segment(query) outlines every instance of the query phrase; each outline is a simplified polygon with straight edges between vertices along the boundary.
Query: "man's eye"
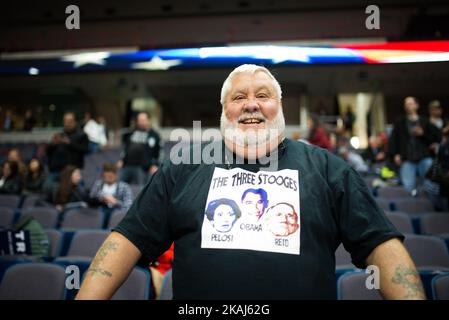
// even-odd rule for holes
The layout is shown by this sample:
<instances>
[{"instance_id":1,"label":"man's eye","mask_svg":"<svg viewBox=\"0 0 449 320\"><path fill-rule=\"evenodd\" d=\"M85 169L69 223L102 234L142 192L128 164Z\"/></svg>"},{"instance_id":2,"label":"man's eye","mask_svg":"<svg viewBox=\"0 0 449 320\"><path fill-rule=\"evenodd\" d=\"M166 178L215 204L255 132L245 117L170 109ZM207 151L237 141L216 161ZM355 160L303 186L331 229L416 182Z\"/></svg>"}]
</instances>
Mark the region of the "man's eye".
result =
<instances>
[{"instance_id":1,"label":"man's eye","mask_svg":"<svg viewBox=\"0 0 449 320\"><path fill-rule=\"evenodd\" d=\"M268 98L268 95L267 94L261 93L262 94L258 94L257 97L258 98L263 99Z\"/></svg>"},{"instance_id":2,"label":"man's eye","mask_svg":"<svg viewBox=\"0 0 449 320\"><path fill-rule=\"evenodd\" d=\"M237 96L233 99L236 100L240 100L244 99L244 96L238 95L240 96Z\"/></svg>"}]
</instances>

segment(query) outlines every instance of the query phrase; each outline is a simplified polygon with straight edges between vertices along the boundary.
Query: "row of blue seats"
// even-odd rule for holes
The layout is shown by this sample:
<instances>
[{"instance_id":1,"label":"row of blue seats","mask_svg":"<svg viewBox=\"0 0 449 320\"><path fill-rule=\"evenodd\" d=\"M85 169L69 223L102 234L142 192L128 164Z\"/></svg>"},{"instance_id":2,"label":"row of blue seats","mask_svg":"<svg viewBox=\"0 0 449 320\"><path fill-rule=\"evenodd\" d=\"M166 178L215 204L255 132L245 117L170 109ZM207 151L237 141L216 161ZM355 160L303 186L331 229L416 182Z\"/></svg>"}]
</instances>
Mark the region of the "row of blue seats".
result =
<instances>
[{"instance_id":1,"label":"row of blue seats","mask_svg":"<svg viewBox=\"0 0 449 320\"><path fill-rule=\"evenodd\" d=\"M126 212L122 210L115 210L110 214L105 214L101 209L89 208L75 208L62 213L53 207L31 207L24 209L13 209L0 207L0 227L9 228L23 216L26 215L32 216L45 228L78 229L87 229L110 228L116 226L119 221L123 218Z\"/></svg>"},{"instance_id":2,"label":"row of blue seats","mask_svg":"<svg viewBox=\"0 0 449 320\"><path fill-rule=\"evenodd\" d=\"M55 263L39 263L21 262L10 266L0 284L0 300L10 299L19 300L23 299L56 300L71 300L76 296L79 286L87 271L80 272L67 264ZM365 270L347 271L336 279L337 299L342 300L382 300L379 289L375 287L368 290L366 283L369 275ZM111 299L116 300L149 300L153 299L151 287L151 274L146 268L135 267L128 278ZM449 300L449 273L440 273L425 277L420 273L426 288L426 295L428 300ZM160 299L165 301L173 298L171 269L166 274L163 281Z\"/></svg>"},{"instance_id":3,"label":"row of blue seats","mask_svg":"<svg viewBox=\"0 0 449 320\"><path fill-rule=\"evenodd\" d=\"M444 237L449 237L449 214L445 213L437 212L431 212L419 215L414 215L408 214L404 212L394 211L385 211L385 213L388 218L396 227L400 232L405 233L425 234L440 235Z\"/></svg>"},{"instance_id":4,"label":"row of blue seats","mask_svg":"<svg viewBox=\"0 0 449 320\"><path fill-rule=\"evenodd\" d=\"M63 261L50 263L22 261L17 261L8 267L0 283L0 300L73 300L77 293L80 285L87 271L87 267L80 269L74 268L74 265ZM148 269L135 266L130 275L112 298L114 300L149 300L153 298L151 287L151 274Z\"/></svg>"}]
</instances>

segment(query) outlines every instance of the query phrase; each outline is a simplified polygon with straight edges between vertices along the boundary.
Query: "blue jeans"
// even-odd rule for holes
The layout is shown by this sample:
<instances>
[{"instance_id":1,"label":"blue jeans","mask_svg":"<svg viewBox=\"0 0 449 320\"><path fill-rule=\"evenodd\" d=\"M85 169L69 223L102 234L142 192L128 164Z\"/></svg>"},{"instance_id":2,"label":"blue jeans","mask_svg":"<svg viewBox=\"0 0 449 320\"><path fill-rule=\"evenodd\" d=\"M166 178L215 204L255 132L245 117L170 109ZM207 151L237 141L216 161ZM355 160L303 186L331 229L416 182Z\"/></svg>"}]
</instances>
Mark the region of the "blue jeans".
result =
<instances>
[{"instance_id":1,"label":"blue jeans","mask_svg":"<svg viewBox=\"0 0 449 320\"><path fill-rule=\"evenodd\" d=\"M418 174L420 178L422 183L426 180L425 176L428 171L432 165L432 157L426 157L421 160L417 163L409 161L405 161L400 168L400 173L401 181L405 189L409 192L416 188L416 175Z\"/></svg>"},{"instance_id":2,"label":"blue jeans","mask_svg":"<svg viewBox=\"0 0 449 320\"><path fill-rule=\"evenodd\" d=\"M121 170L120 180L125 182L129 184L144 185L147 181L147 173L139 166L124 166Z\"/></svg>"}]
</instances>

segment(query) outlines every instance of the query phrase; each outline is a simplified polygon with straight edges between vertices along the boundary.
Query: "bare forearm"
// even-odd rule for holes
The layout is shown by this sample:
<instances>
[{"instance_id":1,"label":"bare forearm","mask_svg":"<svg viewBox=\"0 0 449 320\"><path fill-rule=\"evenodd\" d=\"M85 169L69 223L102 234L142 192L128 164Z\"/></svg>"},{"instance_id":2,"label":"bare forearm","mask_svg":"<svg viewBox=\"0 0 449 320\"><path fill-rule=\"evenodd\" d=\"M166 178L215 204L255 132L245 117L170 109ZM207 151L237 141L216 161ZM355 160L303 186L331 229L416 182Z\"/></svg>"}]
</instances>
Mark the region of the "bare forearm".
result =
<instances>
[{"instance_id":1,"label":"bare forearm","mask_svg":"<svg viewBox=\"0 0 449 320\"><path fill-rule=\"evenodd\" d=\"M379 267L380 273L380 289L382 296L386 299L418 300L425 299L425 295L419 274L415 266L406 249L398 239L392 239L378 246L367 259L367 264Z\"/></svg>"},{"instance_id":2,"label":"bare forearm","mask_svg":"<svg viewBox=\"0 0 449 320\"><path fill-rule=\"evenodd\" d=\"M122 235L116 232L112 232L110 236L105 241L102 246L98 251L87 272L84 280L76 299L110 299L116 291L125 280L141 256L140 251L127 239Z\"/></svg>"}]
</instances>

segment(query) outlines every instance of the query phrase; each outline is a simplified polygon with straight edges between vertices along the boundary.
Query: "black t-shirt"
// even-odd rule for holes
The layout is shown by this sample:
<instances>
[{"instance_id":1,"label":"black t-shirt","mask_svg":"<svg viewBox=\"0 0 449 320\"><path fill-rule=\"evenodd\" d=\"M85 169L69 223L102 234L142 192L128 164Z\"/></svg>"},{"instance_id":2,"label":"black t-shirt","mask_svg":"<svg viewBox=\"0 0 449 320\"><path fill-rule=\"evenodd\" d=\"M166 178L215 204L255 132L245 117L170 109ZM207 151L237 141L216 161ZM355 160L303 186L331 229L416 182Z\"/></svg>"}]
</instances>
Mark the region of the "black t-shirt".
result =
<instances>
[{"instance_id":1,"label":"black t-shirt","mask_svg":"<svg viewBox=\"0 0 449 320\"><path fill-rule=\"evenodd\" d=\"M335 266L335 251L341 242L350 253L356 266L365 267L365 260L376 246L389 239L402 236L388 220L376 204L362 178L342 160L323 149L286 139L279 149L278 171L274 171L272 182L279 181L282 185L266 186L269 207L278 202L289 202L297 213L297 223L290 236L290 243L299 243L300 249L285 253L261 244L260 250L256 246L248 249L210 248L211 243L201 234L209 234L210 225L205 216L206 205L211 206L212 178L217 173L225 173L230 168L240 167L256 173L259 169L257 165L195 164L176 165L165 162L144 189L120 224L114 230L122 234L135 244L148 260L154 260L175 242L175 252L173 272L173 283L174 299L336 299ZM233 198L240 207L244 201L239 202L241 194L230 194L239 187L232 187L222 194L222 198ZM277 180L276 175L281 171L293 178ZM285 192L270 191L274 188L285 187ZM244 224L236 224L233 229L238 231ZM217 246L226 246L231 244L225 243ZM220 207L229 209L231 205ZM246 244L237 242L232 245ZM270 214L267 208L265 215Z\"/></svg>"}]
</instances>

